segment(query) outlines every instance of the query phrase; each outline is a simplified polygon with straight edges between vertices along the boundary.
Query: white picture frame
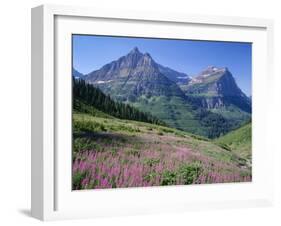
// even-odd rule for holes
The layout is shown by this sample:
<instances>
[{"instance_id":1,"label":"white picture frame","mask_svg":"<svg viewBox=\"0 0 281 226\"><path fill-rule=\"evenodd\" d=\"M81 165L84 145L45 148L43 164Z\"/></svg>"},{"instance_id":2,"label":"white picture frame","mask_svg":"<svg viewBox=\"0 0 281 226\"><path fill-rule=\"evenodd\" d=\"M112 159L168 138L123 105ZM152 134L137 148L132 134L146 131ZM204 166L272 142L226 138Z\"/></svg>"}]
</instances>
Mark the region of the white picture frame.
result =
<instances>
[{"instance_id":1,"label":"white picture frame","mask_svg":"<svg viewBox=\"0 0 281 226\"><path fill-rule=\"evenodd\" d=\"M43 220L49 220L151 213L181 211L198 209L261 206L273 204L273 179L267 176L273 167L273 152L266 141L267 131L266 121L269 116L268 110L271 103L266 101L265 97L271 94L273 79L273 24L272 20L234 17L188 15L164 13L105 10L66 6L44 5L32 9L32 187L31 213L33 217ZM71 153L69 143L71 139L69 118L71 114L69 107L71 102L70 85L71 77L57 76L63 73L71 73L71 67L68 68L71 57L71 50L69 46L69 34L74 33L116 34L130 36L170 37L167 30L174 30L175 34L182 38L211 40L244 41L249 41L254 44L253 55L253 172L253 182L244 184L219 184L196 186L179 186L144 188L135 188L98 191L88 191L72 192L69 179L71 159L69 157ZM187 26L201 32L179 32ZM134 29L129 26L140 26L144 29ZM61 107L62 99L67 101L65 105ZM261 155L262 149L267 151ZM211 31L216 28L216 33ZM119 30L113 29L119 26Z\"/></svg>"}]
</instances>

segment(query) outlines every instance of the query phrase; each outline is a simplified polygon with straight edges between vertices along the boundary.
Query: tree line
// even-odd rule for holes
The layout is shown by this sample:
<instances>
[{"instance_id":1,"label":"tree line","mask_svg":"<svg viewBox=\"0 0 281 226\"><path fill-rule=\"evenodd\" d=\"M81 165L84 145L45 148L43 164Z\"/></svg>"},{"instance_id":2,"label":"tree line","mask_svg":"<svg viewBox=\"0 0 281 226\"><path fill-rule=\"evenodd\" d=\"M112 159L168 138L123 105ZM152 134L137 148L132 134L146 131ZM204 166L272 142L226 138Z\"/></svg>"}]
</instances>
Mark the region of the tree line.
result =
<instances>
[{"instance_id":1,"label":"tree line","mask_svg":"<svg viewBox=\"0 0 281 226\"><path fill-rule=\"evenodd\" d=\"M110 115L121 119L125 119L145 122L160 125L167 125L157 118L148 113L143 112L132 106L118 101L114 101L110 96L103 93L100 89L96 87L91 84L87 83L82 79L75 79L73 76L73 100L78 99L86 104L90 105L99 110Z\"/></svg>"}]
</instances>

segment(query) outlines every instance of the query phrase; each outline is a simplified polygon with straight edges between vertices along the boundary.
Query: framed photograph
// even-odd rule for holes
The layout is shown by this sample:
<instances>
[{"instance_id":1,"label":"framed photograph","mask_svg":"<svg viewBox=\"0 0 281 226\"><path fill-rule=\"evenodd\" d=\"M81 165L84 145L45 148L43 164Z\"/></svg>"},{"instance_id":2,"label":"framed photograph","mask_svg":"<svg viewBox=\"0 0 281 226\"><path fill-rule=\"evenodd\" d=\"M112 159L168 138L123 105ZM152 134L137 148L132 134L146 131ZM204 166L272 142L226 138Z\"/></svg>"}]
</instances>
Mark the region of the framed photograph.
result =
<instances>
[{"instance_id":1,"label":"framed photograph","mask_svg":"<svg viewBox=\"0 0 281 226\"><path fill-rule=\"evenodd\" d=\"M272 108L269 101L272 82L272 40L273 24L270 20L246 18L163 14L148 12L129 12L47 5L32 9L32 216L44 220L168 212L213 208L244 207L270 205L273 199L272 169L272 152L267 141L267 125L268 109Z\"/></svg>"}]
</instances>

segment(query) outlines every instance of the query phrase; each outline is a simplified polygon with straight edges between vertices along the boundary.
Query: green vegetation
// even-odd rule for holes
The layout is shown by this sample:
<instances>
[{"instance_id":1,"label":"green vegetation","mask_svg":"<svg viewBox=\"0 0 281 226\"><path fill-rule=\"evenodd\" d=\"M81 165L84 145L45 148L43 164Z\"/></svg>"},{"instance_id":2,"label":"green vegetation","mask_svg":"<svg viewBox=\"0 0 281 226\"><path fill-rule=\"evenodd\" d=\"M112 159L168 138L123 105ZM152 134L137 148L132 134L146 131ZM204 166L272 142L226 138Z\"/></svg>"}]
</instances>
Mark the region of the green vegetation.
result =
<instances>
[{"instance_id":1,"label":"green vegetation","mask_svg":"<svg viewBox=\"0 0 281 226\"><path fill-rule=\"evenodd\" d=\"M230 127L227 121L221 116L212 112L201 109L194 108L192 104L189 105L187 101L179 97L153 96L155 97L147 98L146 96L142 96L135 102L131 103L133 106L146 112L153 112L154 115L165 122L168 125L174 128L207 137L212 138L216 137L229 131Z\"/></svg>"},{"instance_id":2,"label":"green vegetation","mask_svg":"<svg viewBox=\"0 0 281 226\"><path fill-rule=\"evenodd\" d=\"M73 110L75 113L79 113L80 112L89 114L95 117L110 118L114 118L114 117L110 115L98 110L94 107L90 105L84 103L83 101L76 98L74 98L73 101Z\"/></svg>"},{"instance_id":3,"label":"green vegetation","mask_svg":"<svg viewBox=\"0 0 281 226\"><path fill-rule=\"evenodd\" d=\"M219 108L215 108L210 111L212 112L220 115L230 122L233 126L233 129L240 127L251 119L251 114L244 111L233 105L228 105L230 106L226 106Z\"/></svg>"},{"instance_id":4,"label":"green vegetation","mask_svg":"<svg viewBox=\"0 0 281 226\"><path fill-rule=\"evenodd\" d=\"M202 167L200 163L194 162L195 163L191 163L182 165L180 169L179 168L179 173L182 178L183 178L184 184L193 184L199 176L202 170Z\"/></svg>"},{"instance_id":5,"label":"green vegetation","mask_svg":"<svg viewBox=\"0 0 281 226\"><path fill-rule=\"evenodd\" d=\"M148 113L143 112L127 104L122 103L114 101L97 88L81 79L73 79L73 105L74 109L80 112L91 113L96 116L101 111L115 117L123 119L127 119L146 122L161 125L165 125L165 123ZM93 110L94 106L99 112ZM87 107L86 105L89 105L93 107Z\"/></svg>"},{"instance_id":6,"label":"green vegetation","mask_svg":"<svg viewBox=\"0 0 281 226\"><path fill-rule=\"evenodd\" d=\"M161 185L172 185L176 183L177 176L176 172L171 171L167 170L163 172L162 178Z\"/></svg>"},{"instance_id":7,"label":"green vegetation","mask_svg":"<svg viewBox=\"0 0 281 226\"><path fill-rule=\"evenodd\" d=\"M202 109L198 109L196 112L196 117L202 126L204 126L208 132L207 138L215 138L227 133L228 131L232 130L235 125L228 120L227 120L222 116L218 114L210 112L210 111Z\"/></svg>"},{"instance_id":8,"label":"green vegetation","mask_svg":"<svg viewBox=\"0 0 281 226\"><path fill-rule=\"evenodd\" d=\"M252 125L253 124L249 123L236 130L232 131L225 135L215 140L215 143L219 145L225 149L232 151L232 152L237 154L242 157L247 159L251 159L251 145L252 141L251 139L252 135L251 130L252 132Z\"/></svg>"},{"instance_id":9,"label":"green vegetation","mask_svg":"<svg viewBox=\"0 0 281 226\"><path fill-rule=\"evenodd\" d=\"M194 107L200 105L198 98L192 98L190 97L185 100L179 97L154 96L149 98L143 95L134 102L130 103L130 104L139 109L141 109L145 112L152 112L155 116L163 121L168 125L179 130L187 131L193 134L210 138L215 138L225 134L230 131L240 126L244 122L249 119L250 115L238 110L238 108L230 108L226 110L217 110L212 111L205 109L201 107ZM236 119L233 115L236 115ZM228 114L223 114L228 112Z\"/></svg>"},{"instance_id":10,"label":"green vegetation","mask_svg":"<svg viewBox=\"0 0 281 226\"><path fill-rule=\"evenodd\" d=\"M77 172L73 175L72 180L72 185L73 189L78 189L78 190L82 188L81 186L82 182L82 181L86 176L87 173L85 172Z\"/></svg>"}]
</instances>

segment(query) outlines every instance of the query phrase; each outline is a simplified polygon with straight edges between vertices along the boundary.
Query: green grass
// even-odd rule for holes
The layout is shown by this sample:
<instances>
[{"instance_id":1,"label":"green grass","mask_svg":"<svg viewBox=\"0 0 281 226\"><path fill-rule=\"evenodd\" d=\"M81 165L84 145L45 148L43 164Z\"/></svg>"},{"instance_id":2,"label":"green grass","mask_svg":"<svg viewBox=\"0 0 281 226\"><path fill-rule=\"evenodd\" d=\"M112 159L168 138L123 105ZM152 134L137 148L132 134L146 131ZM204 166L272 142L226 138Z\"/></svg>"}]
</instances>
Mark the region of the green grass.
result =
<instances>
[{"instance_id":1,"label":"green grass","mask_svg":"<svg viewBox=\"0 0 281 226\"><path fill-rule=\"evenodd\" d=\"M74 98L73 103L73 112L76 113L86 113L96 117L109 118L114 118L114 117L103 112L98 110L95 108L91 106L86 104L82 101L76 98Z\"/></svg>"},{"instance_id":2,"label":"green grass","mask_svg":"<svg viewBox=\"0 0 281 226\"><path fill-rule=\"evenodd\" d=\"M133 123L131 123L135 121L116 119L118 118L107 119L109 118L94 117L90 115L81 113L74 113L73 116L74 119L73 124L74 133L87 132L105 132L109 131L114 132L135 133L140 132L140 129Z\"/></svg>"},{"instance_id":3,"label":"green grass","mask_svg":"<svg viewBox=\"0 0 281 226\"><path fill-rule=\"evenodd\" d=\"M237 129L215 140L215 143L226 149L227 148L231 151L242 157L242 158L251 159L251 155L252 139L251 140L252 134L252 125L253 124L249 123Z\"/></svg>"}]
</instances>

